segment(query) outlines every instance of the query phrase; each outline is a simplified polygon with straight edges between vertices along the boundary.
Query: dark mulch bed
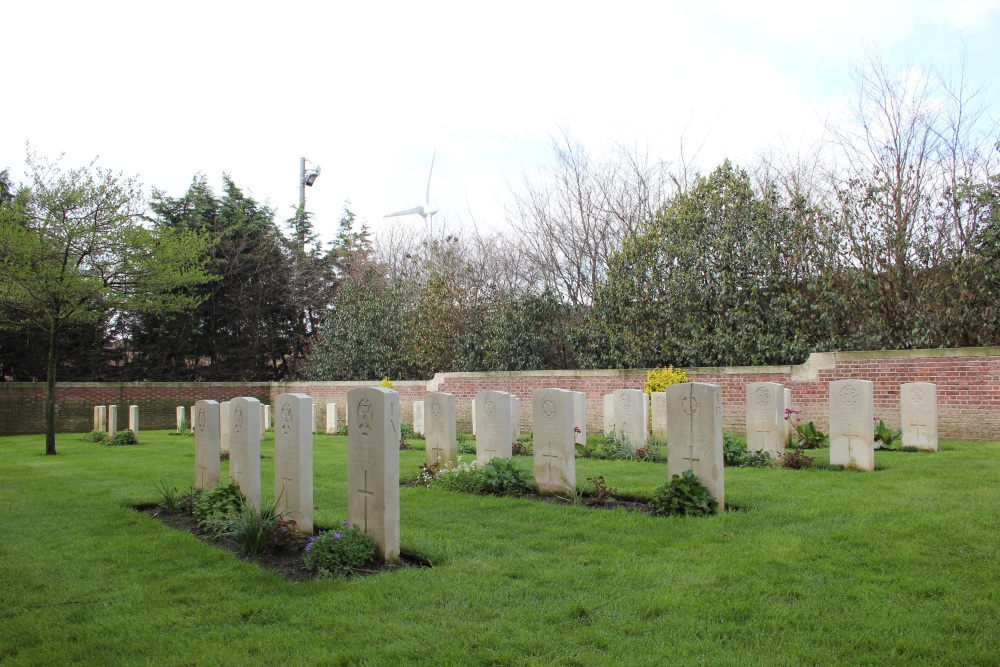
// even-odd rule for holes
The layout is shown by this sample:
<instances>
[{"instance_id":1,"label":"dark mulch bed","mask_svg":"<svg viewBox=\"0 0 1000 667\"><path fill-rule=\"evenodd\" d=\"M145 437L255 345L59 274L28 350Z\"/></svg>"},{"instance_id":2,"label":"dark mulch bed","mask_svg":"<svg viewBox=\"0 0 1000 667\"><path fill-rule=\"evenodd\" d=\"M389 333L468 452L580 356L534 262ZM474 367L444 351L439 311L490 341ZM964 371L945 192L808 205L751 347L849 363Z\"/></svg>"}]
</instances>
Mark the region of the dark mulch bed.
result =
<instances>
[{"instance_id":1,"label":"dark mulch bed","mask_svg":"<svg viewBox=\"0 0 1000 667\"><path fill-rule=\"evenodd\" d=\"M229 552L241 559L253 563L259 567L276 572L288 581L295 583L314 578L314 574L304 566L305 548L309 540L309 536L294 536L289 544L279 549L270 549L258 554L241 554L237 545L231 541L201 530L194 517L187 513L173 514L164 513L157 505L141 505L133 507L137 511L144 513L171 528L189 533L206 543ZM354 576L364 576L397 570L402 567L430 567L430 563L425 559L412 554L402 553L400 565L386 565L378 563L369 563L363 568L356 569ZM326 530L316 527L316 533Z\"/></svg>"}]
</instances>

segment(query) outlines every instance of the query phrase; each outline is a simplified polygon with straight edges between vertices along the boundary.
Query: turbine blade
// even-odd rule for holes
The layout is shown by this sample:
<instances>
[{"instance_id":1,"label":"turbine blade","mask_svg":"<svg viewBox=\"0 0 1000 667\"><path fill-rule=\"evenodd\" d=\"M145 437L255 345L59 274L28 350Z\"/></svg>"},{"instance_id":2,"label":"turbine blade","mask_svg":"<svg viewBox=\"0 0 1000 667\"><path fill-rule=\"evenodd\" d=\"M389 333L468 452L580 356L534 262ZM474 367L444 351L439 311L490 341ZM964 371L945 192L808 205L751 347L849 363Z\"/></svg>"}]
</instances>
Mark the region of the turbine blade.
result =
<instances>
[{"instance_id":1,"label":"turbine blade","mask_svg":"<svg viewBox=\"0 0 1000 667\"><path fill-rule=\"evenodd\" d=\"M430 204L429 195L430 188L431 178L433 172L433 168L436 155L436 147L432 155L432 160L429 173L426 194L425 201L428 206Z\"/></svg>"},{"instance_id":2,"label":"turbine blade","mask_svg":"<svg viewBox=\"0 0 1000 667\"><path fill-rule=\"evenodd\" d=\"M423 215L423 207L416 207L411 209L410 209L388 214L382 217L384 218L397 217L414 214Z\"/></svg>"}]
</instances>

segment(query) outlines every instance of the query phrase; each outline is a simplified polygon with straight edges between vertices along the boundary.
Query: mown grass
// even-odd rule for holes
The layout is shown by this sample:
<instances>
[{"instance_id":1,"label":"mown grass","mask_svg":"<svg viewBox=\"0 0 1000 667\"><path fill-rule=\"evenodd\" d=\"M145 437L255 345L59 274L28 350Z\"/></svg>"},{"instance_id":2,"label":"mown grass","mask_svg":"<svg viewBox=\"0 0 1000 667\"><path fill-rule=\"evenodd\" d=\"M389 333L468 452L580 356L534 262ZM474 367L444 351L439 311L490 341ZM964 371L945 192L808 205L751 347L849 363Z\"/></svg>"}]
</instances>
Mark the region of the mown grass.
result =
<instances>
[{"instance_id":1,"label":"mown grass","mask_svg":"<svg viewBox=\"0 0 1000 667\"><path fill-rule=\"evenodd\" d=\"M658 518L517 499L476 497L423 488L401 488L402 546L431 560L433 569L408 568L372 577L293 584L132 510L131 504L154 502L160 476L186 487L193 478L193 439L145 431L139 446L108 448L61 434L56 457L45 457L42 437L0 437L0 662L7 664L245 664L626 665L699 664L996 664L1000 657L1000 576L1000 443L948 442L935 454L879 453L874 474L825 470L726 469L727 503L742 508L711 519ZM315 437L316 524L333 527L346 515L346 437ZM580 459L577 479L599 474L625 494L648 496L666 477L666 465ZM265 496L271 495L273 439L267 436L262 464ZM423 451L401 451L402 476L416 474Z\"/></svg>"}]
</instances>

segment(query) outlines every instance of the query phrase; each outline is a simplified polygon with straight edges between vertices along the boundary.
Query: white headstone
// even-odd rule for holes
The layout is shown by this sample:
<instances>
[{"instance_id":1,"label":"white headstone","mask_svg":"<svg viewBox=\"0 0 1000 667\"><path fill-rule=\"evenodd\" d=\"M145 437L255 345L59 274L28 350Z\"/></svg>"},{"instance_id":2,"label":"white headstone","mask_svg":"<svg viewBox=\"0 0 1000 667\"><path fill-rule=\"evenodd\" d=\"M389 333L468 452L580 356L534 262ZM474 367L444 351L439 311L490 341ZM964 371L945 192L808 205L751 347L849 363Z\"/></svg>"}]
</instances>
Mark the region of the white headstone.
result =
<instances>
[{"instance_id":1,"label":"white headstone","mask_svg":"<svg viewBox=\"0 0 1000 667\"><path fill-rule=\"evenodd\" d=\"M784 455L786 436L785 405L784 401L785 391L782 385L769 382L747 383L746 390L746 431L748 452L767 451L774 460Z\"/></svg>"},{"instance_id":2,"label":"white headstone","mask_svg":"<svg viewBox=\"0 0 1000 667\"><path fill-rule=\"evenodd\" d=\"M297 522L296 530L308 534L313 533L313 444L311 430L309 426L312 415L312 400L310 396L299 393L286 393L276 397L274 460L275 484L274 494L277 510L289 512Z\"/></svg>"},{"instance_id":3,"label":"white headstone","mask_svg":"<svg viewBox=\"0 0 1000 667\"><path fill-rule=\"evenodd\" d=\"M93 411L93 431L102 430L101 426L101 410L100 406L94 406Z\"/></svg>"},{"instance_id":4,"label":"white headstone","mask_svg":"<svg viewBox=\"0 0 1000 667\"><path fill-rule=\"evenodd\" d=\"M681 383L666 387L668 415L668 474L671 478L691 469L699 480L719 502L719 510L724 511L725 499L721 386L705 383Z\"/></svg>"},{"instance_id":5,"label":"white headstone","mask_svg":"<svg viewBox=\"0 0 1000 667\"><path fill-rule=\"evenodd\" d=\"M399 452L401 407L398 392L380 387L350 389L348 393L348 520L376 541L379 556L387 563L398 562L400 546L399 471Z\"/></svg>"},{"instance_id":6,"label":"white headstone","mask_svg":"<svg viewBox=\"0 0 1000 667\"><path fill-rule=\"evenodd\" d=\"M268 406L260 403L259 417L260 433L260 437L262 440L265 436L267 429L265 416L268 410Z\"/></svg>"},{"instance_id":7,"label":"white headstone","mask_svg":"<svg viewBox=\"0 0 1000 667\"><path fill-rule=\"evenodd\" d=\"M196 424L196 409L195 411L196 406L192 405L190 408L190 426L192 434L195 432Z\"/></svg>"},{"instance_id":8,"label":"white headstone","mask_svg":"<svg viewBox=\"0 0 1000 667\"><path fill-rule=\"evenodd\" d=\"M182 434L182 422L185 422L186 411L185 407L181 406L176 406L176 434Z\"/></svg>"},{"instance_id":9,"label":"white headstone","mask_svg":"<svg viewBox=\"0 0 1000 667\"><path fill-rule=\"evenodd\" d=\"M651 434L653 439L663 441L667 440L667 413L666 392L655 392L650 395L651 403Z\"/></svg>"},{"instance_id":10,"label":"white headstone","mask_svg":"<svg viewBox=\"0 0 1000 667\"><path fill-rule=\"evenodd\" d=\"M201 490L209 490L218 485L220 478L220 408L219 403L213 400L201 400L196 403L193 412L195 419L196 427L194 431L195 437L195 488Z\"/></svg>"},{"instance_id":11,"label":"white headstone","mask_svg":"<svg viewBox=\"0 0 1000 667\"><path fill-rule=\"evenodd\" d=\"M625 437L628 442L635 448L644 447L646 443L646 438L648 418L648 404L647 395L637 389L619 389L612 393L613 413L612 431Z\"/></svg>"},{"instance_id":12,"label":"white headstone","mask_svg":"<svg viewBox=\"0 0 1000 667\"><path fill-rule=\"evenodd\" d=\"M109 437L113 437L117 432L118 416L118 409L117 405L109 405L107 408L107 431Z\"/></svg>"},{"instance_id":13,"label":"white headstone","mask_svg":"<svg viewBox=\"0 0 1000 667\"><path fill-rule=\"evenodd\" d=\"M326 408L326 433L332 435L336 434L338 427L338 409L336 403L327 403Z\"/></svg>"},{"instance_id":14,"label":"white headstone","mask_svg":"<svg viewBox=\"0 0 1000 667\"><path fill-rule=\"evenodd\" d=\"M419 401L414 401L412 406L413 418L413 431L421 435L426 435L425 403L424 399Z\"/></svg>"},{"instance_id":15,"label":"white headstone","mask_svg":"<svg viewBox=\"0 0 1000 667\"><path fill-rule=\"evenodd\" d=\"M272 427L272 422L271 407L269 404L263 406L264 424L265 431L270 431Z\"/></svg>"},{"instance_id":16,"label":"white headstone","mask_svg":"<svg viewBox=\"0 0 1000 667\"><path fill-rule=\"evenodd\" d=\"M512 442L517 441L521 434L520 413L520 406L519 399L515 396L511 394L512 410Z\"/></svg>"},{"instance_id":17,"label":"white headstone","mask_svg":"<svg viewBox=\"0 0 1000 667\"><path fill-rule=\"evenodd\" d=\"M829 383L830 453L830 463L870 471L875 470L873 412L873 383L865 380L848 379Z\"/></svg>"},{"instance_id":18,"label":"white headstone","mask_svg":"<svg viewBox=\"0 0 1000 667\"><path fill-rule=\"evenodd\" d=\"M428 467L438 465L440 470L457 462L456 406L454 395L442 392L431 392L426 394L425 399L422 403L425 410L423 418L426 429L425 435L426 463Z\"/></svg>"},{"instance_id":19,"label":"white headstone","mask_svg":"<svg viewBox=\"0 0 1000 667\"><path fill-rule=\"evenodd\" d=\"M936 385L932 383L923 382L903 383L900 391L901 414L902 446L932 451L938 451L938 441Z\"/></svg>"},{"instance_id":20,"label":"white headstone","mask_svg":"<svg viewBox=\"0 0 1000 667\"><path fill-rule=\"evenodd\" d=\"M512 454L512 402L510 393L498 391L482 391L476 393L474 414L478 414L476 435L477 451L477 464L484 465L494 458L510 458Z\"/></svg>"},{"instance_id":21,"label":"white headstone","mask_svg":"<svg viewBox=\"0 0 1000 667\"><path fill-rule=\"evenodd\" d=\"M475 397L472 402L471 409L472 434L474 437L477 433L477 407Z\"/></svg>"},{"instance_id":22,"label":"white headstone","mask_svg":"<svg viewBox=\"0 0 1000 667\"><path fill-rule=\"evenodd\" d=\"M247 500L253 507L260 508L261 492L261 468L260 435L261 413L259 399L247 397L239 397L230 400L230 476L237 484Z\"/></svg>"},{"instance_id":23,"label":"white headstone","mask_svg":"<svg viewBox=\"0 0 1000 667\"><path fill-rule=\"evenodd\" d=\"M606 394L603 398L603 406L604 410L603 415L603 430L605 434L611 433L614 429L614 398L613 394Z\"/></svg>"},{"instance_id":24,"label":"white headstone","mask_svg":"<svg viewBox=\"0 0 1000 667\"><path fill-rule=\"evenodd\" d=\"M108 415L107 406L99 406L98 409L99 430L106 431L108 430Z\"/></svg>"},{"instance_id":25,"label":"white headstone","mask_svg":"<svg viewBox=\"0 0 1000 667\"><path fill-rule=\"evenodd\" d=\"M222 401L220 404L220 441L221 451L225 456L230 453L229 413L230 401Z\"/></svg>"},{"instance_id":26,"label":"white headstone","mask_svg":"<svg viewBox=\"0 0 1000 667\"><path fill-rule=\"evenodd\" d=\"M316 408L315 404L312 405L311 424L311 433L315 435L317 428L317 419Z\"/></svg>"},{"instance_id":27,"label":"white headstone","mask_svg":"<svg viewBox=\"0 0 1000 667\"><path fill-rule=\"evenodd\" d=\"M586 444L587 440L587 425L586 394L583 392L572 392L574 405L574 442L577 444Z\"/></svg>"},{"instance_id":28,"label":"white headstone","mask_svg":"<svg viewBox=\"0 0 1000 667\"><path fill-rule=\"evenodd\" d=\"M558 389L540 389L532 391L534 469L535 487L538 493L572 493L576 487L575 466L574 419L574 392Z\"/></svg>"},{"instance_id":29,"label":"white headstone","mask_svg":"<svg viewBox=\"0 0 1000 667\"><path fill-rule=\"evenodd\" d=\"M137 443L139 440L139 407L136 405L129 405L129 428L133 433Z\"/></svg>"}]
</instances>

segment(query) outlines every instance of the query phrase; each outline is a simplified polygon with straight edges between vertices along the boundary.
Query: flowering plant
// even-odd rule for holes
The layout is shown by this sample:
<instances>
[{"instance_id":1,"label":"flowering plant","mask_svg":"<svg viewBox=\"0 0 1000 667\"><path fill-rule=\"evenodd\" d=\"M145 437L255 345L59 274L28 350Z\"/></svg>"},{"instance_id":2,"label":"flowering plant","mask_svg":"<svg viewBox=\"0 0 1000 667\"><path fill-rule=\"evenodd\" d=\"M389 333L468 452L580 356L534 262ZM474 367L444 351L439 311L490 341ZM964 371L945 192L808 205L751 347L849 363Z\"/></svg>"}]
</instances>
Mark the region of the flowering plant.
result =
<instances>
[{"instance_id":1,"label":"flowering plant","mask_svg":"<svg viewBox=\"0 0 1000 667\"><path fill-rule=\"evenodd\" d=\"M311 538L307 544L304 561L307 568L322 577L347 577L356 569L373 560L376 554L376 542L347 520L341 522L342 528L338 531L324 531Z\"/></svg>"},{"instance_id":2,"label":"flowering plant","mask_svg":"<svg viewBox=\"0 0 1000 667\"><path fill-rule=\"evenodd\" d=\"M801 423L799 417L802 411L791 408L785 409L785 420L790 422L798 435L798 441L795 448L802 449L814 449L826 447L830 444L827 436L817 429L812 421L805 424Z\"/></svg>"}]
</instances>

